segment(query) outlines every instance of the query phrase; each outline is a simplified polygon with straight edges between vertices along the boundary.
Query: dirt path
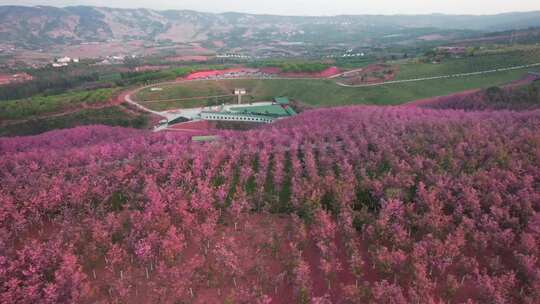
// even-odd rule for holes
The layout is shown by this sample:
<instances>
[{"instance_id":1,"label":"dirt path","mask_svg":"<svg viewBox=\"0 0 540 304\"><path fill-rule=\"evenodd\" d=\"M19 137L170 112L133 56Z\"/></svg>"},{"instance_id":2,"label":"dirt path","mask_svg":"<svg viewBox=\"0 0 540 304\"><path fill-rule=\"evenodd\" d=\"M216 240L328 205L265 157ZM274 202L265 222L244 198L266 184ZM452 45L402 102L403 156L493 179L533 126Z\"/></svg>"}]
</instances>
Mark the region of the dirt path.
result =
<instances>
[{"instance_id":1,"label":"dirt path","mask_svg":"<svg viewBox=\"0 0 540 304\"><path fill-rule=\"evenodd\" d=\"M337 78L348 75L353 73L360 72L364 71L365 67L364 68L360 68L351 70L338 74L328 77L328 79L332 79Z\"/></svg>"},{"instance_id":2,"label":"dirt path","mask_svg":"<svg viewBox=\"0 0 540 304\"><path fill-rule=\"evenodd\" d=\"M228 97L237 96L233 94L228 94L226 95L221 95L205 96L191 97L187 98L169 99L159 99L155 100L139 101L142 103L152 103L161 102L180 101L199 100L209 99L214 98Z\"/></svg>"}]
</instances>

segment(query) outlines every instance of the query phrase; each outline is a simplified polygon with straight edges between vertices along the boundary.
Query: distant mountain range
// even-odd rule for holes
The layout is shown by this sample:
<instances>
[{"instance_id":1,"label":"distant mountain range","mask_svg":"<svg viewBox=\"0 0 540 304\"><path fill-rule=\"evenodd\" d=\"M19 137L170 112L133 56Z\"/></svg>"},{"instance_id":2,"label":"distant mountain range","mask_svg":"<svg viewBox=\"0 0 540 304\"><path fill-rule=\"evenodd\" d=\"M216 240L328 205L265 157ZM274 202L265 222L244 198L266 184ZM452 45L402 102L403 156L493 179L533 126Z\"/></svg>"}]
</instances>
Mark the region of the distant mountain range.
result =
<instances>
[{"instance_id":1,"label":"distant mountain range","mask_svg":"<svg viewBox=\"0 0 540 304\"><path fill-rule=\"evenodd\" d=\"M66 44L114 40L141 40L150 42L165 41L180 43L209 41L233 45L245 42L257 43L267 40L289 42L338 42L357 41L399 33L414 29L458 30L477 31L500 31L540 26L540 12L514 13L481 16L463 15L397 15L393 16L373 15L366 15L323 17L302 17L259 15L236 13L213 14L190 11L159 11L147 9L117 9L97 7L76 6L63 8L44 6L33 7L13 6L0 6L0 43L7 43L30 48L42 47L54 44Z\"/></svg>"}]
</instances>

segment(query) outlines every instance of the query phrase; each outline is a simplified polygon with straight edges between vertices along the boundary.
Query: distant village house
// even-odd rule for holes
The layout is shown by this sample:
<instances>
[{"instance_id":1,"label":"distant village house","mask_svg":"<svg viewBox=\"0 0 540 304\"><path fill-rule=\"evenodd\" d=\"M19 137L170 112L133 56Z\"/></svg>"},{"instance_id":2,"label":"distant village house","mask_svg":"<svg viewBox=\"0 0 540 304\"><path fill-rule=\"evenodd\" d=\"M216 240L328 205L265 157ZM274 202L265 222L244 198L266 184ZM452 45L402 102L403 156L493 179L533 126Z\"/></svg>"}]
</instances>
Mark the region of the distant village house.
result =
<instances>
[{"instance_id":1,"label":"distant village house","mask_svg":"<svg viewBox=\"0 0 540 304\"><path fill-rule=\"evenodd\" d=\"M52 66L56 68L62 67L66 67L67 66L71 63L78 63L80 62L79 58L72 58L65 56L66 57L61 57L56 59L55 62L52 63Z\"/></svg>"}]
</instances>

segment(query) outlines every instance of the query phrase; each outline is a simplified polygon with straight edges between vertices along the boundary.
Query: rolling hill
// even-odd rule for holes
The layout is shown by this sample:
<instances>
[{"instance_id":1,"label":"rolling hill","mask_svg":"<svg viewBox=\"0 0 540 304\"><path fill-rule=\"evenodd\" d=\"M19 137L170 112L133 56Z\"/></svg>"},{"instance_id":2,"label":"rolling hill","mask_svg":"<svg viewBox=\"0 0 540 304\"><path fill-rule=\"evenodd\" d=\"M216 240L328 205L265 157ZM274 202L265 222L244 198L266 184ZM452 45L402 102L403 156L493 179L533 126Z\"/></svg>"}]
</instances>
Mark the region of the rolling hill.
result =
<instances>
[{"instance_id":1,"label":"rolling hill","mask_svg":"<svg viewBox=\"0 0 540 304\"><path fill-rule=\"evenodd\" d=\"M177 43L219 41L228 46L232 46L248 43L256 45L266 41L279 41L285 43L361 42L370 45L382 37L406 40L410 39L410 29L417 29L417 36L438 33L450 37L484 31L505 30L540 26L540 12L516 13L480 16L460 15L401 15L391 16L369 15L322 17L308 17L257 15L238 13L211 14L192 11L158 11L147 9L119 9L79 6L61 8L46 6L27 7L21 6L0 6L0 41L5 44L13 44L20 47L37 48L55 44L66 44L118 40L140 40L149 42L166 41Z\"/></svg>"}]
</instances>

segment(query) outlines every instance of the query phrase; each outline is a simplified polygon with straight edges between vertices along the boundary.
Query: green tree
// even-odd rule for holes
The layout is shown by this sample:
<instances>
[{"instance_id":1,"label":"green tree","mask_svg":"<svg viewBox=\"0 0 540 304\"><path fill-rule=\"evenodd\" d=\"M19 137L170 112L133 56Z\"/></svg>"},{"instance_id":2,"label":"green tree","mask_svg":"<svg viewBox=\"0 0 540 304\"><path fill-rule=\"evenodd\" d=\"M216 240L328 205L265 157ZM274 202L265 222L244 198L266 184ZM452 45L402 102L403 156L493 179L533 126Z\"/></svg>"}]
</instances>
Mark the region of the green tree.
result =
<instances>
[{"instance_id":1,"label":"green tree","mask_svg":"<svg viewBox=\"0 0 540 304\"><path fill-rule=\"evenodd\" d=\"M504 102L505 100L504 92L501 88L497 86L492 86L494 87L491 87L486 90L486 94L487 98L490 103L497 103Z\"/></svg>"},{"instance_id":2,"label":"green tree","mask_svg":"<svg viewBox=\"0 0 540 304\"><path fill-rule=\"evenodd\" d=\"M534 83L533 83L529 85L527 89L528 89L528 97L530 101L531 102L536 103L540 103L539 92L538 86Z\"/></svg>"}]
</instances>

